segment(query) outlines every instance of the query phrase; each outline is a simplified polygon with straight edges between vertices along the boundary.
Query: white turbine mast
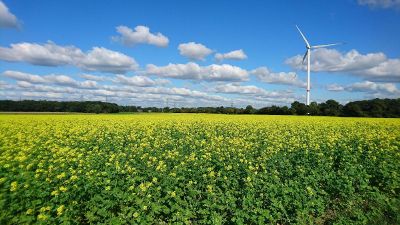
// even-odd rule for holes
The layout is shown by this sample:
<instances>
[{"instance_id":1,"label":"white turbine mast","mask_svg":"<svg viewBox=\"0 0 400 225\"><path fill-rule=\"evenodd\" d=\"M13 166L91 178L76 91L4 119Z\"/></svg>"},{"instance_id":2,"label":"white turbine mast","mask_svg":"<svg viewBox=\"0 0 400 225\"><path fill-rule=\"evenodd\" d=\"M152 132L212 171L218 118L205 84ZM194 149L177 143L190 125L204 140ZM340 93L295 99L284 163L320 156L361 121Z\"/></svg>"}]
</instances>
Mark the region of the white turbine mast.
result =
<instances>
[{"instance_id":1,"label":"white turbine mast","mask_svg":"<svg viewBox=\"0 0 400 225\"><path fill-rule=\"evenodd\" d=\"M338 43L319 45L311 46L306 38L302 32L296 24L297 31L298 30L302 37L306 45L306 51L303 57L303 64L307 56L307 82L306 97L306 105L309 105L310 103L310 63L311 53L311 49L315 49L320 48L332 46L343 44L344 43Z\"/></svg>"}]
</instances>

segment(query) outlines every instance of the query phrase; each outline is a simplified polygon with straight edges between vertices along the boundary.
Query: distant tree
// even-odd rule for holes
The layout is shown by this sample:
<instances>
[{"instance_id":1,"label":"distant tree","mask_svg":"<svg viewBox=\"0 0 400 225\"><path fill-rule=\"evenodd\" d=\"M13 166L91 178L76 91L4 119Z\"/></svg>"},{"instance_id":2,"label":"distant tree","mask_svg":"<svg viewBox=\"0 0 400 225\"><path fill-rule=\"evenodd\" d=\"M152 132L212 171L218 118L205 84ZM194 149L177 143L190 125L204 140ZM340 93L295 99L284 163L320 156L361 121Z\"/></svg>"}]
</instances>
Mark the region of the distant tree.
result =
<instances>
[{"instance_id":1,"label":"distant tree","mask_svg":"<svg viewBox=\"0 0 400 225\"><path fill-rule=\"evenodd\" d=\"M95 104L91 104L87 105L86 110L85 108L85 112L91 113L95 113L97 114L102 112L102 108L101 105L94 103Z\"/></svg>"},{"instance_id":2,"label":"distant tree","mask_svg":"<svg viewBox=\"0 0 400 225\"><path fill-rule=\"evenodd\" d=\"M351 102L347 104L343 107L342 115L345 116L357 117L361 117L365 116L365 115L362 110L360 106L360 105L355 102Z\"/></svg>"},{"instance_id":3,"label":"distant tree","mask_svg":"<svg viewBox=\"0 0 400 225\"><path fill-rule=\"evenodd\" d=\"M311 115L320 115L320 111L319 106L317 102L311 102L309 106L308 107L307 112Z\"/></svg>"},{"instance_id":4,"label":"distant tree","mask_svg":"<svg viewBox=\"0 0 400 225\"><path fill-rule=\"evenodd\" d=\"M301 103L297 101L296 101L291 104L291 108L296 115L306 115L308 111L308 110L307 106L303 103Z\"/></svg>"},{"instance_id":5,"label":"distant tree","mask_svg":"<svg viewBox=\"0 0 400 225\"><path fill-rule=\"evenodd\" d=\"M143 108L139 106L119 106L116 104L97 101L85 101L81 102L73 101L68 102L64 101L60 102L56 101L42 101L26 100L20 101L4 100L0 100L0 111L19 112L70 112L93 113L106 113L129 112L162 112L187 113L210 113L239 114L248 113L278 115L286 115L291 114L304 115L308 112L312 115L341 116L351 116L358 117L362 116L377 117L400 117L400 98L396 99L378 99L350 102L343 106L334 100L329 100L320 104L313 102L308 106L297 101L293 102L290 108L286 106L272 106L255 109L249 104L246 108L226 107L221 106L217 107L177 108L167 108L149 107Z\"/></svg>"},{"instance_id":6,"label":"distant tree","mask_svg":"<svg viewBox=\"0 0 400 225\"><path fill-rule=\"evenodd\" d=\"M329 116L336 116L340 115L341 111L343 106L338 103L337 101L333 100L328 100L324 103L319 104L320 114L320 115Z\"/></svg>"},{"instance_id":7,"label":"distant tree","mask_svg":"<svg viewBox=\"0 0 400 225\"><path fill-rule=\"evenodd\" d=\"M400 117L400 98L398 99L384 99L386 107L385 110L384 117Z\"/></svg>"},{"instance_id":8,"label":"distant tree","mask_svg":"<svg viewBox=\"0 0 400 225\"><path fill-rule=\"evenodd\" d=\"M166 113L170 112L170 108L168 107L164 107L162 110L162 112Z\"/></svg>"},{"instance_id":9,"label":"distant tree","mask_svg":"<svg viewBox=\"0 0 400 225\"><path fill-rule=\"evenodd\" d=\"M255 109L250 105L246 106L246 107L244 111L244 114L251 114L255 113Z\"/></svg>"},{"instance_id":10,"label":"distant tree","mask_svg":"<svg viewBox=\"0 0 400 225\"><path fill-rule=\"evenodd\" d=\"M281 106L281 110L282 114L280 115L291 115L292 113L288 107L287 106L283 106L282 108Z\"/></svg>"},{"instance_id":11,"label":"distant tree","mask_svg":"<svg viewBox=\"0 0 400 225\"><path fill-rule=\"evenodd\" d=\"M385 113L386 107L384 100L379 99L375 99L369 102L368 113L369 111L368 115L372 117L383 117Z\"/></svg>"}]
</instances>

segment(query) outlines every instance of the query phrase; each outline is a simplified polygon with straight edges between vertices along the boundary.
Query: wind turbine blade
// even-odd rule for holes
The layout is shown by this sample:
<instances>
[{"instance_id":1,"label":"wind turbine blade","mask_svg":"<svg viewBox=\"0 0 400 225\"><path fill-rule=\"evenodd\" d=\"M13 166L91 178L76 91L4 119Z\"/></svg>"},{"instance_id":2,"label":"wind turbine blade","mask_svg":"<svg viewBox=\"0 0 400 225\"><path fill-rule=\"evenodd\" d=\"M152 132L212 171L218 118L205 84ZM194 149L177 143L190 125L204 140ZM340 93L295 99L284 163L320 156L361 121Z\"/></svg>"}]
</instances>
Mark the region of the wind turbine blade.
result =
<instances>
[{"instance_id":1,"label":"wind turbine blade","mask_svg":"<svg viewBox=\"0 0 400 225\"><path fill-rule=\"evenodd\" d=\"M339 42L341 43L337 43L329 44L321 45L311 46L312 49L314 49L326 47L340 45L345 43Z\"/></svg>"},{"instance_id":2,"label":"wind turbine blade","mask_svg":"<svg viewBox=\"0 0 400 225\"><path fill-rule=\"evenodd\" d=\"M308 53L308 50L307 50L304 55L303 58L302 63L304 64L306 58Z\"/></svg>"},{"instance_id":3,"label":"wind turbine blade","mask_svg":"<svg viewBox=\"0 0 400 225\"><path fill-rule=\"evenodd\" d=\"M308 48L310 48L310 45L308 41L301 31L297 25L296 26L297 30L298 30L305 42Z\"/></svg>"}]
</instances>

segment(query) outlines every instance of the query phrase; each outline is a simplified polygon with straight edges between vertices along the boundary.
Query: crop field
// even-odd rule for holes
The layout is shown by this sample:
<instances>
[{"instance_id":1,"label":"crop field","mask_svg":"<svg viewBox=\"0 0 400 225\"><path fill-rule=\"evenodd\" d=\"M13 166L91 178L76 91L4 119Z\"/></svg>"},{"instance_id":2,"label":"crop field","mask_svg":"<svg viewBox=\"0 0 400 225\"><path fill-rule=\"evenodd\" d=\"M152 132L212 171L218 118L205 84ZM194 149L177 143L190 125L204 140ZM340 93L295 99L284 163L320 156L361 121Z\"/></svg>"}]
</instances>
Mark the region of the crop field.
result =
<instances>
[{"instance_id":1,"label":"crop field","mask_svg":"<svg viewBox=\"0 0 400 225\"><path fill-rule=\"evenodd\" d=\"M332 224L400 224L400 119L335 118L323 117L233 115L179 114L136 114L131 115L0 115L0 224L42 223L47 224L87 224L91 223L114 224Z\"/></svg>"}]
</instances>

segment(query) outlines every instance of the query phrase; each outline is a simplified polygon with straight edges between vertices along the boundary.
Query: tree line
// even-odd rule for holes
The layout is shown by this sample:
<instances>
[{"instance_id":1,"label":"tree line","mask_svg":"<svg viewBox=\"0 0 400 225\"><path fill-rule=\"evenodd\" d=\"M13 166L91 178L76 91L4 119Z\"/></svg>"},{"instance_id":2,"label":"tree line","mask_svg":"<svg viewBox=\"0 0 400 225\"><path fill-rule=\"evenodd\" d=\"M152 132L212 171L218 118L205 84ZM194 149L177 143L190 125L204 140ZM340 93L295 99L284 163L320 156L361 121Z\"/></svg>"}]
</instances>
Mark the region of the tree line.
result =
<instances>
[{"instance_id":1,"label":"tree line","mask_svg":"<svg viewBox=\"0 0 400 225\"><path fill-rule=\"evenodd\" d=\"M21 101L5 100L0 100L0 111L7 112L67 112L90 113L113 113L136 112L157 112L180 113L204 113L227 114L257 114L280 115L302 115L325 116L340 116L363 117L400 117L400 98L396 99L380 99L376 99L350 102L343 105L334 100L328 100L322 103L313 102L308 106L297 101L293 102L290 107L286 106L270 106L257 109L249 105L245 108L227 107L191 107L172 108L166 107L162 108L154 107L128 106L123 106L112 103L96 101L44 101L25 100Z\"/></svg>"}]
</instances>

